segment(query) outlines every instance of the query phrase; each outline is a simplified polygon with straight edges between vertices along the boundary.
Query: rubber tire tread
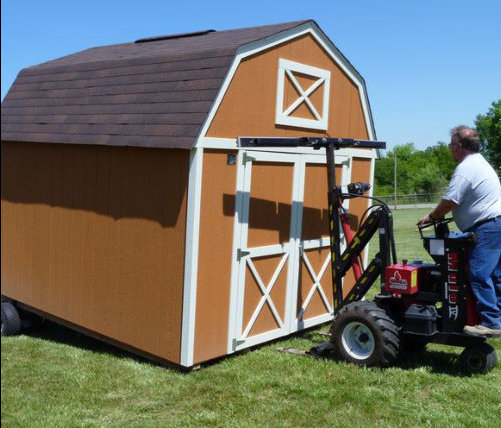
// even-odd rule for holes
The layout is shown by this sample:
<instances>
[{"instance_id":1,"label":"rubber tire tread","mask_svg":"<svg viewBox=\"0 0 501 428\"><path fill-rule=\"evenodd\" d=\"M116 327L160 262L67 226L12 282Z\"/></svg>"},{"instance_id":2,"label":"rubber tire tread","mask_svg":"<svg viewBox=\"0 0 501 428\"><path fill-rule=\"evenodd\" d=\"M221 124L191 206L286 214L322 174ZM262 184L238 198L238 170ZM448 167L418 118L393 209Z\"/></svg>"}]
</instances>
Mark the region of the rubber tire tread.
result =
<instances>
[{"instance_id":1,"label":"rubber tire tread","mask_svg":"<svg viewBox=\"0 0 501 428\"><path fill-rule=\"evenodd\" d=\"M331 328L331 340L335 348L334 353L338 358L359 365L369 367L388 367L395 363L400 353L400 337L397 325L386 310L370 300L351 303L341 309L334 319ZM363 360L359 360L352 357L347 353L343 346L341 337L345 326L349 323L355 321L362 322L372 331L375 341L375 348L373 353L367 358Z\"/></svg>"},{"instance_id":2,"label":"rubber tire tread","mask_svg":"<svg viewBox=\"0 0 501 428\"><path fill-rule=\"evenodd\" d=\"M2 336L12 336L20 334L22 325L21 320L19 314L17 310L12 303L8 302L1 302L1 314L2 332Z\"/></svg>"},{"instance_id":3,"label":"rubber tire tread","mask_svg":"<svg viewBox=\"0 0 501 428\"><path fill-rule=\"evenodd\" d=\"M475 345L468 347L464 349L460 356L460 365L463 370L464 371L469 374L484 374L489 372L497 365L498 361L497 355L495 349L490 345L484 342L479 345ZM482 359L482 367L479 369L470 366L468 362L468 355L473 352L479 352Z\"/></svg>"}]
</instances>

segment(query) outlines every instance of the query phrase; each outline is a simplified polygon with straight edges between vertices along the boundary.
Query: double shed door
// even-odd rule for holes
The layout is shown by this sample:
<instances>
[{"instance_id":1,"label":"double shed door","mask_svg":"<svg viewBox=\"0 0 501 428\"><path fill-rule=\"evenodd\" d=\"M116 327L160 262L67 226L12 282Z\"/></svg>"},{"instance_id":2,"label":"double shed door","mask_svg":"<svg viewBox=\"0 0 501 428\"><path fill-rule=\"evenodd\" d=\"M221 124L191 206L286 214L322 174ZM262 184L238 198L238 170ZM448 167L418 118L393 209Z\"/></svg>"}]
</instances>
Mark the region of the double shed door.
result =
<instances>
[{"instance_id":1,"label":"double shed door","mask_svg":"<svg viewBox=\"0 0 501 428\"><path fill-rule=\"evenodd\" d=\"M228 352L232 352L277 338L332 319L333 314L327 200L327 170L324 156L308 154L292 154L252 151L240 151L238 159L237 196L233 247L232 288ZM350 159L343 156L336 156L336 177L338 183L347 184L351 176Z\"/></svg>"}]
</instances>

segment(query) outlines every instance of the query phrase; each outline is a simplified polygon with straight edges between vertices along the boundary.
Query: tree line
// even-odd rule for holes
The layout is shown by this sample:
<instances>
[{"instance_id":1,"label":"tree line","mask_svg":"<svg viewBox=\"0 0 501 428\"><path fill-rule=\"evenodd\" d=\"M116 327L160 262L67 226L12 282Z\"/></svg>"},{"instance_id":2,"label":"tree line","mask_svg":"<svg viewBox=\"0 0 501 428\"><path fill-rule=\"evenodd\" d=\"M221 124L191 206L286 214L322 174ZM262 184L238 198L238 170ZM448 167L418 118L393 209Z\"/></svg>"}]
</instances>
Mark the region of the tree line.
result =
<instances>
[{"instance_id":1,"label":"tree line","mask_svg":"<svg viewBox=\"0 0 501 428\"><path fill-rule=\"evenodd\" d=\"M413 143L397 145L378 160L376 160L374 181L375 185L374 194L382 196L394 194L394 168L396 155L397 183L397 194L430 194L443 192L452 175L456 165L451 157L447 142L437 142L436 144L423 150L418 150ZM501 170L501 99L493 102L491 107L485 115L479 114L475 120L475 127L482 141L481 152L499 173Z\"/></svg>"}]
</instances>

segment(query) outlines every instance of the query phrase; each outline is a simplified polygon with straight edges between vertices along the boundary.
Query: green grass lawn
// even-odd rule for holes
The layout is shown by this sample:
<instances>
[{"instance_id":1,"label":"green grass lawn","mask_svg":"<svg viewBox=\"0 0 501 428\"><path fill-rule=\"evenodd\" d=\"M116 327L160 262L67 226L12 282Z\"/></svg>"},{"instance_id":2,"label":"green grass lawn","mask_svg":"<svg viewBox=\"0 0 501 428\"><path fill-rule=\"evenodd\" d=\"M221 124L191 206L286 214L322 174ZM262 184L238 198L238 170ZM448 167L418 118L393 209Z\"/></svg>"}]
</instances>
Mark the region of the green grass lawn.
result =
<instances>
[{"instance_id":1,"label":"green grass lawn","mask_svg":"<svg viewBox=\"0 0 501 428\"><path fill-rule=\"evenodd\" d=\"M429 344L427 352L407 356L397 366L386 370L361 368L341 362L279 353L275 348L288 346L306 349L325 340L315 330L212 363L195 372L185 373L160 367L112 347L51 323L37 333L1 339L2 426L38 427L107 426L288 426L392 426L498 427L501 420L501 365L486 375L463 376L455 361L462 349ZM414 225L417 219L429 210L402 210L395 212L396 240L400 258L428 260ZM501 358L501 340L489 340L494 347Z\"/></svg>"}]
</instances>

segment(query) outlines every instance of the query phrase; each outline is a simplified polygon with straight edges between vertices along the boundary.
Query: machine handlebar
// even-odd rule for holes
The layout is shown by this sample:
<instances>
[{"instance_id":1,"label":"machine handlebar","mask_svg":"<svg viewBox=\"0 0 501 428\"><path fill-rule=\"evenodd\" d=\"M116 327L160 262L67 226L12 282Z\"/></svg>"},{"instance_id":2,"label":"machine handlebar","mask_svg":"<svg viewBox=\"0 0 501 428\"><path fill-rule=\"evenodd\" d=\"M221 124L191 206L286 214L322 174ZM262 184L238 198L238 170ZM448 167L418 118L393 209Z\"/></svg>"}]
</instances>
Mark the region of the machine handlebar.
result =
<instances>
[{"instance_id":1,"label":"machine handlebar","mask_svg":"<svg viewBox=\"0 0 501 428\"><path fill-rule=\"evenodd\" d=\"M436 238L442 238L446 237L449 233L448 223L452 222L454 218L445 218L434 220L432 222L424 224L418 224L418 228L420 235L423 240L424 236L422 230L431 226L435 227L434 228Z\"/></svg>"}]
</instances>

